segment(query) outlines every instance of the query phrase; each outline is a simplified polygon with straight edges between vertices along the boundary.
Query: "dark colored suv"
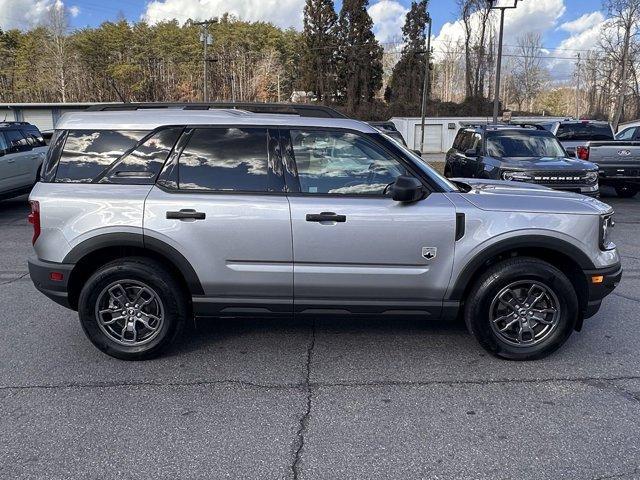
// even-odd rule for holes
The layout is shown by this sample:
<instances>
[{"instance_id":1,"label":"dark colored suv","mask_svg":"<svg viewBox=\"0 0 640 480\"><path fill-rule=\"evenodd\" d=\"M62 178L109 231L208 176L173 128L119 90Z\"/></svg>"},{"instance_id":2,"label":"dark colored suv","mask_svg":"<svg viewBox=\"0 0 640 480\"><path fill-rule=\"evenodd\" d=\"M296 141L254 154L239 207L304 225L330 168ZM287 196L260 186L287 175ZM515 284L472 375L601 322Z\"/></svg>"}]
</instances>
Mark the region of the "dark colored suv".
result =
<instances>
[{"instance_id":1,"label":"dark colored suv","mask_svg":"<svg viewBox=\"0 0 640 480\"><path fill-rule=\"evenodd\" d=\"M592 163L569 157L563 147L552 133L539 125L486 125L472 126L460 129L451 148L446 154L445 177L479 178L532 183L552 188L593 196L597 196L599 192L598 181L598 166Z\"/></svg>"}]
</instances>

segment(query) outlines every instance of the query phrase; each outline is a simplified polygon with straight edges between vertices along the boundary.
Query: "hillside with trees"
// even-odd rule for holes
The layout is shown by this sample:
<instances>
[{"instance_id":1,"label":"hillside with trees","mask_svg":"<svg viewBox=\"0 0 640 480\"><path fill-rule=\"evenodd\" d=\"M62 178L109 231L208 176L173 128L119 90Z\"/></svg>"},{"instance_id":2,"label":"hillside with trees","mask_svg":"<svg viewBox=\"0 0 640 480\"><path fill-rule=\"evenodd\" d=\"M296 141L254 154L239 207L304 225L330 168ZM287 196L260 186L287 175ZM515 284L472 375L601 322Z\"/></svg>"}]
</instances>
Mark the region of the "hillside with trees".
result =
<instances>
[{"instance_id":1,"label":"hillside with trees","mask_svg":"<svg viewBox=\"0 0 640 480\"><path fill-rule=\"evenodd\" d=\"M431 75L427 114L432 115L489 115L495 90L496 13L490 10L488 0L456 0L464 32L462 40L443 40L432 50L430 69L426 69L426 36L428 0L414 0L406 17L401 39L383 45L375 38L367 0L344 0L338 12L332 0L305 0L303 30L282 29L268 23L242 21L226 14L207 29L213 40L203 59L202 27L190 22L168 21L152 25L142 22L127 22L124 18L95 27L70 30L68 12L61 8L52 8L46 22L29 30L0 31L0 102L202 101L205 80L211 101L305 101L332 104L355 116L367 119L386 119L393 115L419 115L425 71ZM539 33L525 33L504 51L501 97L503 109L551 115L574 115L622 120L640 117L640 0L603 0L603 11L609 13L597 48L568 58L576 66L573 75L562 79L554 75L553 59L558 56L545 50ZM208 62L207 79L203 79L203 61Z\"/></svg>"}]
</instances>

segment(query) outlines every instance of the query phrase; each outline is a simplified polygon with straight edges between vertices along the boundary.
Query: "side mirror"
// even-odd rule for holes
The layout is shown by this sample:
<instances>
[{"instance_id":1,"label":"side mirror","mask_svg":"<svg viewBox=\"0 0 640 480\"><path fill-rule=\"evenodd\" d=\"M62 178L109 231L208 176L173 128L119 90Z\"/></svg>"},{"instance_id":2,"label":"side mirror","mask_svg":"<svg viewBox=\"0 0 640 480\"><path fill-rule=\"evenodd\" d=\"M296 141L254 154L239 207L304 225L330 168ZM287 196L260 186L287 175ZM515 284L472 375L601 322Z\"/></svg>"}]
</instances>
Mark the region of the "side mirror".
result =
<instances>
[{"instance_id":1,"label":"side mirror","mask_svg":"<svg viewBox=\"0 0 640 480\"><path fill-rule=\"evenodd\" d=\"M475 149L469 149L464 152L465 156L470 157L478 157L478 151Z\"/></svg>"},{"instance_id":2,"label":"side mirror","mask_svg":"<svg viewBox=\"0 0 640 480\"><path fill-rule=\"evenodd\" d=\"M422 183L417 179L415 177L402 175L398 177L393 185L392 184L391 191L393 200L398 202L411 203L421 200L424 196L424 191Z\"/></svg>"},{"instance_id":3,"label":"side mirror","mask_svg":"<svg viewBox=\"0 0 640 480\"><path fill-rule=\"evenodd\" d=\"M420 157L422 157L422 152L420 150L416 149L415 150L411 150L412 152L413 153Z\"/></svg>"}]
</instances>

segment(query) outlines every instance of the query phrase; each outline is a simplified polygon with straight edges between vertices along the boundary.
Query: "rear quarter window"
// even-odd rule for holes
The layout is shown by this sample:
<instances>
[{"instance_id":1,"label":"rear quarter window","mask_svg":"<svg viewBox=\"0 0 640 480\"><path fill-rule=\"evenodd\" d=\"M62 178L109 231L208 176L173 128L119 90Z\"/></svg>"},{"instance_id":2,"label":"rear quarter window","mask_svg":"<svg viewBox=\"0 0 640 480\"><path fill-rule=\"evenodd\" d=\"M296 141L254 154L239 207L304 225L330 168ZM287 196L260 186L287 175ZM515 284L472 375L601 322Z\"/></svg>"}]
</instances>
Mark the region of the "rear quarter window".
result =
<instances>
[{"instance_id":1,"label":"rear quarter window","mask_svg":"<svg viewBox=\"0 0 640 480\"><path fill-rule=\"evenodd\" d=\"M110 130L96 131L87 131L71 130L67 134L58 165L55 181L62 183L90 183L106 172L109 167L140 141L149 132L143 131L114 131Z\"/></svg>"}]
</instances>

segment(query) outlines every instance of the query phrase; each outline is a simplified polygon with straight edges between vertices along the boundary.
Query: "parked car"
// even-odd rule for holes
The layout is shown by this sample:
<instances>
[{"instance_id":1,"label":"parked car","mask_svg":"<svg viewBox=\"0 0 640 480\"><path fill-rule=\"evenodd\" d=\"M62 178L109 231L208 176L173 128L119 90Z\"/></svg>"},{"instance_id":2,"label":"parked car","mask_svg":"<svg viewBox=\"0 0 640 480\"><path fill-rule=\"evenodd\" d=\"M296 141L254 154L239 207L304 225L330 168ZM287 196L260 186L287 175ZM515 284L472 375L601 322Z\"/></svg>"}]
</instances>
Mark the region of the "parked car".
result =
<instances>
[{"instance_id":1,"label":"parked car","mask_svg":"<svg viewBox=\"0 0 640 480\"><path fill-rule=\"evenodd\" d=\"M601 185L608 185L614 187L618 196L624 198L630 198L636 195L640 189L640 141L628 141L619 140L604 142L589 142L585 145L577 148L577 154L578 158L592 162L599 166L599 181Z\"/></svg>"},{"instance_id":2,"label":"parked car","mask_svg":"<svg viewBox=\"0 0 640 480\"><path fill-rule=\"evenodd\" d=\"M557 136L563 146L569 155L576 156L577 152L577 147L583 146L590 141L609 141L614 140L614 132L611 126L608 122L591 120L565 120L565 121L543 124L543 126Z\"/></svg>"},{"instance_id":3,"label":"parked car","mask_svg":"<svg viewBox=\"0 0 640 480\"><path fill-rule=\"evenodd\" d=\"M38 184L30 195L35 255L28 263L34 286L59 304L78 311L82 327L95 347L120 359L140 359L156 355L173 341L190 317L322 315L413 316L426 319L456 319L460 314L483 347L499 357L524 360L544 357L559 348L583 320L596 314L604 297L613 291L621 277L620 257L611 238L614 211L601 201L539 186L487 180L448 181L410 151L367 124L355 120L241 113L234 111L172 110L67 113L61 118Z\"/></svg>"},{"instance_id":4,"label":"parked car","mask_svg":"<svg viewBox=\"0 0 640 480\"><path fill-rule=\"evenodd\" d=\"M493 125L489 124L460 128L453 145L447 153L444 173L446 177L477 178L503 180L540 184L555 189L595 196L599 195L598 178L598 167L592 163L569 157L554 135L542 127L535 125Z\"/></svg>"},{"instance_id":5,"label":"parked car","mask_svg":"<svg viewBox=\"0 0 640 480\"><path fill-rule=\"evenodd\" d=\"M47 148L38 128L26 122L1 122L0 127L0 199L6 199L28 193L37 181Z\"/></svg>"},{"instance_id":6,"label":"parked car","mask_svg":"<svg viewBox=\"0 0 640 480\"><path fill-rule=\"evenodd\" d=\"M404 138L397 128L393 122L369 122L369 124L381 132L387 135L393 139L401 143L402 145L407 146L406 142Z\"/></svg>"},{"instance_id":7,"label":"parked car","mask_svg":"<svg viewBox=\"0 0 640 480\"><path fill-rule=\"evenodd\" d=\"M640 125L631 125L629 126L625 126L621 128L619 132L615 136L615 140L622 141L640 141Z\"/></svg>"}]
</instances>

